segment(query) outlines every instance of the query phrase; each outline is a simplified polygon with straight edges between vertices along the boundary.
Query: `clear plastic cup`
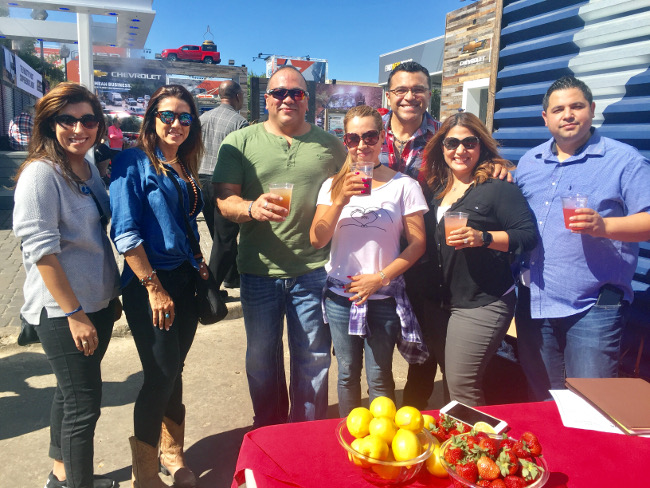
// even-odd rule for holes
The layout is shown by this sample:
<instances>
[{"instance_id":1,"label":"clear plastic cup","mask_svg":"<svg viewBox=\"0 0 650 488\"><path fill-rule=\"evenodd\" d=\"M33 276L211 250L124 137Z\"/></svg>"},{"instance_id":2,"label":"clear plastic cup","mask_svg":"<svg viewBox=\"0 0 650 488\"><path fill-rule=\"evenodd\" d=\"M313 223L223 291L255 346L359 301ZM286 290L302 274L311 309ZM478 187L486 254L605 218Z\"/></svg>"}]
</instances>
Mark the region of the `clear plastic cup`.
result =
<instances>
[{"instance_id":1,"label":"clear plastic cup","mask_svg":"<svg viewBox=\"0 0 650 488\"><path fill-rule=\"evenodd\" d=\"M466 226L467 222L469 216L468 213L462 212L449 211L444 213L444 217L445 237L447 243L449 241L450 233L453 231Z\"/></svg>"},{"instance_id":2,"label":"clear plastic cup","mask_svg":"<svg viewBox=\"0 0 650 488\"><path fill-rule=\"evenodd\" d=\"M274 202L273 203L284 208L289 212L291 203L293 184L291 183L271 183L269 186L269 192L276 195L281 196L283 200Z\"/></svg>"},{"instance_id":3,"label":"clear plastic cup","mask_svg":"<svg viewBox=\"0 0 650 488\"><path fill-rule=\"evenodd\" d=\"M570 218L576 214L576 209L581 208L588 208L588 196L584 194L573 194L565 197L562 197L563 211L565 226L568 229L570 229L569 224L571 223Z\"/></svg>"}]
</instances>

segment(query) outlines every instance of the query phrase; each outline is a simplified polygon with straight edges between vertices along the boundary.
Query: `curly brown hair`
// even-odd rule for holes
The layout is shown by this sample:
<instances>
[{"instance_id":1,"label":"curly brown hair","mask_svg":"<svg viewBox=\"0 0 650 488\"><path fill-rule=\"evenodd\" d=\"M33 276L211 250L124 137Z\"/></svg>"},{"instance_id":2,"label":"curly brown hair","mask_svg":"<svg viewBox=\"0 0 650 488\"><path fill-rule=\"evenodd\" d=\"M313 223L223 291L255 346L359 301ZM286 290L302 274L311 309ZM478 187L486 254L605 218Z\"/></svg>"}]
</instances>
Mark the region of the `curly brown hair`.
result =
<instances>
[{"instance_id":1,"label":"curly brown hair","mask_svg":"<svg viewBox=\"0 0 650 488\"><path fill-rule=\"evenodd\" d=\"M96 135L95 144L99 143L105 134L106 124L101 105L97 97L85 87L79 84L71 82L65 82L59 84L38 101L35 107L36 111L33 130L28 149L28 155L17 171L13 178L16 183L24 169L32 162L38 160L44 160L61 169L61 173L72 188L77 188L76 181L69 162L68 155L57 139L54 119L68 104L89 103L95 116L99 123Z\"/></svg>"},{"instance_id":2,"label":"curly brown hair","mask_svg":"<svg viewBox=\"0 0 650 488\"><path fill-rule=\"evenodd\" d=\"M184 164L194 178L198 182L198 167L204 148L201 136L201 125L198 112L192 96L186 88L180 85L166 85L157 89L151 96L139 134L137 144L146 154L158 174L167 173L164 164L156 155L156 150L158 142L158 136L156 132L156 119L158 107L161 101L167 98L177 98L188 104L192 118L189 134L185 141L179 146L177 154L178 160Z\"/></svg>"},{"instance_id":3,"label":"curly brown hair","mask_svg":"<svg viewBox=\"0 0 650 488\"><path fill-rule=\"evenodd\" d=\"M478 162L473 171L473 184L478 185L488 180L492 175L496 163L510 169L515 167L511 162L501 157L498 151L498 143L491 135L481 120L473 114L466 112L461 112L448 117L440 128L424 147L423 165L421 171L425 171L425 179L428 189L432 193L437 192L444 185L438 196L442 197L450 191L453 183L452 171L447 164L444 157L443 142L451 128L458 126L465 127L475 136L479 138L480 144L480 154Z\"/></svg>"}]
</instances>

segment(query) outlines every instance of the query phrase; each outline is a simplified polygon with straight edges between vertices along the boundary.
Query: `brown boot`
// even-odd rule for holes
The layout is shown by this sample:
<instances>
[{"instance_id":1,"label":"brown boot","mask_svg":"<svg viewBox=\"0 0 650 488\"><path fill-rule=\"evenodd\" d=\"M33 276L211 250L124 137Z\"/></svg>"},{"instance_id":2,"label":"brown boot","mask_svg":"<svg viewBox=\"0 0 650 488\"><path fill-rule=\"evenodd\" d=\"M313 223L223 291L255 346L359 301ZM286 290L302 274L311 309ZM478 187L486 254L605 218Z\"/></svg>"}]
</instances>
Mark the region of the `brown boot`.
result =
<instances>
[{"instance_id":1,"label":"brown boot","mask_svg":"<svg viewBox=\"0 0 650 488\"><path fill-rule=\"evenodd\" d=\"M185 420L179 425L169 418L164 416L162 427L160 445L160 463L163 473L171 475L174 480L174 486L180 488L192 488L196 487L196 478L194 474L185 464L183 452L184 440Z\"/></svg>"},{"instance_id":2,"label":"brown boot","mask_svg":"<svg viewBox=\"0 0 650 488\"><path fill-rule=\"evenodd\" d=\"M159 475L158 455L158 449L146 443L139 440L134 436L129 438L131 446L132 454L132 488L169 488L161 479Z\"/></svg>"}]
</instances>

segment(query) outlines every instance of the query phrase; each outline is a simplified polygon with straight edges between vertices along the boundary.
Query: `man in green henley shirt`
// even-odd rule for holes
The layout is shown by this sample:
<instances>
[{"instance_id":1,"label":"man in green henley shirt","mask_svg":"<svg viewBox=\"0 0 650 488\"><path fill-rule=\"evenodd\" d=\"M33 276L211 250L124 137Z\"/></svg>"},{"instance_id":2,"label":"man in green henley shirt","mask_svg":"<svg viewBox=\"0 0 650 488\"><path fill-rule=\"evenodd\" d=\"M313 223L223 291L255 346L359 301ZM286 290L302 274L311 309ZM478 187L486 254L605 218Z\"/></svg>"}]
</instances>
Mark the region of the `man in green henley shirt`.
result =
<instances>
[{"instance_id":1,"label":"man in green henley shirt","mask_svg":"<svg viewBox=\"0 0 650 488\"><path fill-rule=\"evenodd\" d=\"M325 418L328 404L328 375L331 341L329 329L323 322L321 297L326 277L324 266L329 256L329 247L315 249L310 245L309 232L315 211L318 192L323 181L337 172L345 158L345 149L336 137L305 121L308 99L306 80L293 66L285 66L270 77L265 98L269 117L267 121L232 133L222 142L212 181L216 183L218 207L223 216L241 225L238 266L241 276L241 299L247 337L246 370L254 412L254 427L293 421L304 421ZM279 205L281 197L269 192L269 183L293 183L290 211ZM288 393L284 371L282 339L284 316L286 315L290 356L290 384Z\"/></svg>"}]
</instances>

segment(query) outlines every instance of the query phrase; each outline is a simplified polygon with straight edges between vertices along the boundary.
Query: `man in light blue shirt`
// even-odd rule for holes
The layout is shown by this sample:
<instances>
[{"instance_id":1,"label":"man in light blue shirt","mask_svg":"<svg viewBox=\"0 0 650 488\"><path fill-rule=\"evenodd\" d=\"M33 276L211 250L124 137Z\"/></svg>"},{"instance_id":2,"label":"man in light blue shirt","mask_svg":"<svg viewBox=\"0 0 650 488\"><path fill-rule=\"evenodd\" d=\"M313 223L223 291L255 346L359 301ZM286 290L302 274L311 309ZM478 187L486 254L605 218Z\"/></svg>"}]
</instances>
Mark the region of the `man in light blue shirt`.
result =
<instances>
[{"instance_id":1,"label":"man in light blue shirt","mask_svg":"<svg viewBox=\"0 0 650 488\"><path fill-rule=\"evenodd\" d=\"M638 242L650 239L650 162L632 147L603 136L591 126L595 107L590 89L581 81L571 76L565 76L554 82L544 96L542 116L553 137L545 143L530 150L520 159L516 172L516 180L534 213L540 237L538 246L529 256L530 277L524 272L526 286L520 286L516 317L519 356L536 401L551 399L549 390L564 388L565 377L616 377L626 308L633 298L631 283L638 259ZM563 218L562 197L578 193L588 195L588 208L578 209L567 230Z\"/></svg>"}]
</instances>

